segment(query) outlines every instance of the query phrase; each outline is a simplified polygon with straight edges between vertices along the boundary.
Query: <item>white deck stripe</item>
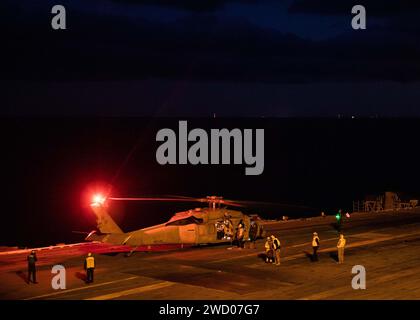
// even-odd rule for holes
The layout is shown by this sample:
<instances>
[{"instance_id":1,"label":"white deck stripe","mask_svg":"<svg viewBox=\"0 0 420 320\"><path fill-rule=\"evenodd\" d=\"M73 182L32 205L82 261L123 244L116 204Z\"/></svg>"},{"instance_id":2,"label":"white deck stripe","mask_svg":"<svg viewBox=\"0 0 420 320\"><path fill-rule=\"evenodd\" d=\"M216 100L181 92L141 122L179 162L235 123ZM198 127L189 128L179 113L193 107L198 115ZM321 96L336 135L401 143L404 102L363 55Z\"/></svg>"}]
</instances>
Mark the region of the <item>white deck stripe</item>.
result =
<instances>
[{"instance_id":1,"label":"white deck stripe","mask_svg":"<svg viewBox=\"0 0 420 320\"><path fill-rule=\"evenodd\" d=\"M116 292L109 294L94 297L86 299L84 300L108 300L118 298L129 295L160 289L162 288L171 286L175 284L174 282L170 282L164 281L165 282L161 282L149 285L121 291Z\"/></svg>"},{"instance_id":2,"label":"white deck stripe","mask_svg":"<svg viewBox=\"0 0 420 320\"><path fill-rule=\"evenodd\" d=\"M93 285L71 289L69 289L58 291L53 293L36 296L24 299L25 300L31 300L49 297L56 296L62 294L66 294L70 292L73 292L103 286L115 283L131 280L138 278L137 276L133 276L135 277L124 278L126 279L121 279Z\"/></svg>"}]
</instances>

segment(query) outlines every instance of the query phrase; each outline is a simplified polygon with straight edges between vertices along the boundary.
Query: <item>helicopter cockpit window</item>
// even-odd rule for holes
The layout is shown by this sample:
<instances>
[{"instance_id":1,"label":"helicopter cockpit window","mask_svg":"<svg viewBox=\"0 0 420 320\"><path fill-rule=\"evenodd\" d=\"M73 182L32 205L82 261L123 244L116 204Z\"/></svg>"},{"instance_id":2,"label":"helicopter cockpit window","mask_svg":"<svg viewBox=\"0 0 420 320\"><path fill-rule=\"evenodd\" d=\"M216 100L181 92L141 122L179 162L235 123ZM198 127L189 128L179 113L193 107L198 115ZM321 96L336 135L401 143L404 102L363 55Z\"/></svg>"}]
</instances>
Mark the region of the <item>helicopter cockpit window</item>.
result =
<instances>
[{"instance_id":1,"label":"helicopter cockpit window","mask_svg":"<svg viewBox=\"0 0 420 320\"><path fill-rule=\"evenodd\" d=\"M184 219L180 219L172 222L167 223L166 226L181 226L191 224L201 224L203 223L203 219L194 217L195 216L191 216L189 217Z\"/></svg>"}]
</instances>

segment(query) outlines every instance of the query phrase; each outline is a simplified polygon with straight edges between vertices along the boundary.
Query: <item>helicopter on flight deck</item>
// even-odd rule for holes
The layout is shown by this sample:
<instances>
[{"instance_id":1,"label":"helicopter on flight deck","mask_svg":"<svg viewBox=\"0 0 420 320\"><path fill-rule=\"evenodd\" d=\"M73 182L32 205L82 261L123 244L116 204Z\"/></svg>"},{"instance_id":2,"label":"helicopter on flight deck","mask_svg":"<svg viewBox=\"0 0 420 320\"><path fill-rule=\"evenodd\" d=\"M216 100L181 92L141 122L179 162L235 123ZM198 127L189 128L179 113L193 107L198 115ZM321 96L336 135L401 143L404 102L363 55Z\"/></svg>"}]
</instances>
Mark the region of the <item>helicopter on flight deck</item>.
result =
<instances>
[{"instance_id":1,"label":"helicopter on flight deck","mask_svg":"<svg viewBox=\"0 0 420 320\"><path fill-rule=\"evenodd\" d=\"M215 196L208 196L204 198L179 197L167 198L106 198L100 195L95 195L90 206L96 216L97 227L99 232L93 231L86 237L85 241L95 241L115 245L123 245L131 247L135 251L142 247L160 246L175 245L180 247L187 246L195 246L203 244L212 244L233 242L235 229L241 221L244 225L244 239L248 240L250 236L249 232L252 224L254 232L253 237L260 238L264 236L262 221L257 215L249 215L237 210L228 209L228 207L243 207L250 202L228 200ZM123 232L107 212L107 204L108 200L167 201L196 202L207 203L208 207L194 209L176 213L169 221L161 224L129 232Z\"/></svg>"}]
</instances>

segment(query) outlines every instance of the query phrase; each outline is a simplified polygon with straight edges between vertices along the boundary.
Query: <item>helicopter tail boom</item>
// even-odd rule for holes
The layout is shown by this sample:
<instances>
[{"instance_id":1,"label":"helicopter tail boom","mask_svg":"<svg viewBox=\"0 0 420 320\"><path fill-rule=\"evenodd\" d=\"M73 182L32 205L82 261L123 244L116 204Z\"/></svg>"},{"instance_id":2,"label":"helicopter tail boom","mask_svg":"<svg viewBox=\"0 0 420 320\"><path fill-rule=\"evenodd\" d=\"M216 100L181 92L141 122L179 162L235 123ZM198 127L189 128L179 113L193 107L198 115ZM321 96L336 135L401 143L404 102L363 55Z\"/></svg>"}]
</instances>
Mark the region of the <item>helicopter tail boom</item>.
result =
<instances>
[{"instance_id":1,"label":"helicopter tail boom","mask_svg":"<svg viewBox=\"0 0 420 320\"><path fill-rule=\"evenodd\" d=\"M122 234L123 232L120 228L111 217L108 213L105 207L105 203L103 203L96 202L91 204L92 209L96 216L97 220L97 226L100 232L104 234Z\"/></svg>"}]
</instances>

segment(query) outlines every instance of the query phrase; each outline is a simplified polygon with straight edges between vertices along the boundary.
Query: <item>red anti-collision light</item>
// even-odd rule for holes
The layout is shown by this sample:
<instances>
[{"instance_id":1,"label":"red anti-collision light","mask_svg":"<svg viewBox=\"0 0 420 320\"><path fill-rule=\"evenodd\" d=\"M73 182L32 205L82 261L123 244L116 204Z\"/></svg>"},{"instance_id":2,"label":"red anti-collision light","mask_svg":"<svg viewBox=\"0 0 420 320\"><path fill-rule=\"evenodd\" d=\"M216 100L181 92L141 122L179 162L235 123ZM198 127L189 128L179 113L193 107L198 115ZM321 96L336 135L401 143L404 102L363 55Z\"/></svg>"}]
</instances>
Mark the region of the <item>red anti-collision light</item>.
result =
<instances>
[{"instance_id":1,"label":"red anti-collision light","mask_svg":"<svg viewBox=\"0 0 420 320\"><path fill-rule=\"evenodd\" d=\"M94 206L100 206L104 204L106 200L107 199L103 196L99 194L96 194L95 196L94 194L91 205Z\"/></svg>"}]
</instances>

